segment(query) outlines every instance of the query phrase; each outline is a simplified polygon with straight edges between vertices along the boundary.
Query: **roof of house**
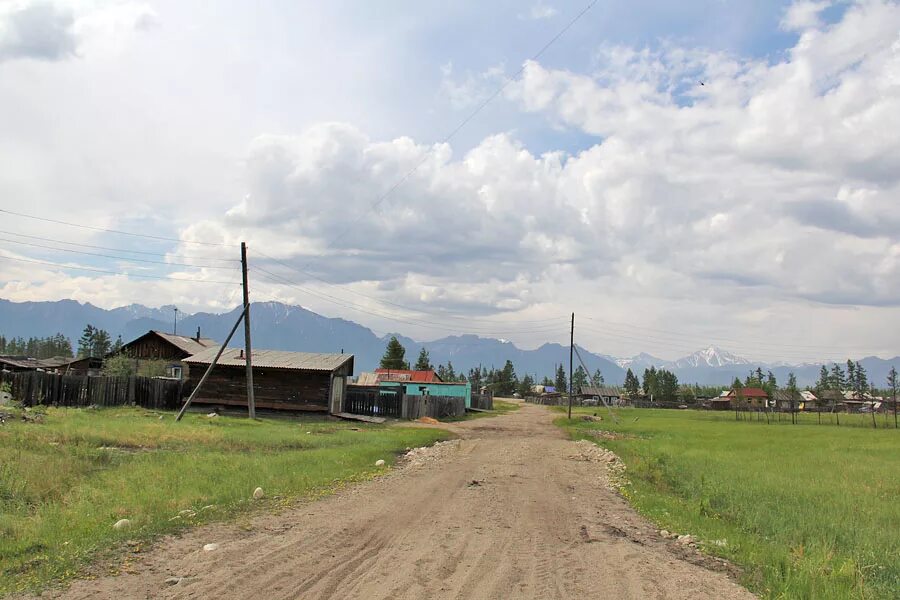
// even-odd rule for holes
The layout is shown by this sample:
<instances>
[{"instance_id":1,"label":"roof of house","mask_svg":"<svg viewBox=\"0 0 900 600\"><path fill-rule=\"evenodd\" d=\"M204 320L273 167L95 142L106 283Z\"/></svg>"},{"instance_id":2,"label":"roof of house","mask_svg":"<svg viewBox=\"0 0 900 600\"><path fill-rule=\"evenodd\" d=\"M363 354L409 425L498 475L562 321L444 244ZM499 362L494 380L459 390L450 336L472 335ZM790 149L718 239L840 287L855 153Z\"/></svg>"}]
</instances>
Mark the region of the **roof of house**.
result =
<instances>
[{"instance_id":1,"label":"roof of house","mask_svg":"<svg viewBox=\"0 0 900 600\"><path fill-rule=\"evenodd\" d=\"M733 398L740 394L744 398L768 398L766 391L758 387L743 387L736 390L731 390L728 395L729 397Z\"/></svg>"},{"instance_id":2,"label":"roof of house","mask_svg":"<svg viewBox=\"0 0 900 600\"><path fill-rule=\"evenodd\" d=\"M387 369L379 368L374 371L380 381L404 381L424 383L433 383L443 381L434 370L415 370Z\"/></svg>"},{"instance_id":3,"label":"roof of house","mask_svg":"<svg viewBox=\"0 0 900 600\"><path fill-rule=\"evenodd\" d=\"M805 400L799 391L795 392L793 396L788 390L778 389L773 392L773 399L777 401L784 402L799 402Z\"/></svg>"},{"instance_id":4,"label":"roof of house","mask_svg":"<svg viewBox=\"0 0 900 600\"><path fill-rule=\"evenodd\" d=\"M842 402L844 398L843 394L837 390L822 390L818 395L819 399L827 401L831 401Z\"/></svg>"},{"instance_id":5,"label":"roof of house","mask_svg":"<svg viewBox=\"0 0 900 600\"><path fill-rule=\"evenodd\" d=\"M44 359L38 359L25 356L15 356L7 355L5 356L0 356L0 364L5 364L15 368L28 369L52 369L67 363L71 359L64 357L55 357Z\"/></svg>"},{"instance_id":6,"label":"roof of house","mask_svg":"<svg viewBox=\"0 0 900 600\"><path fill-rule=\"evenodd\" d=\"M330 372L338 369L349 362L352 373L354 355L348 354L313 353L258 349L254 349L252 355L252 363L255 368L262 368L305 371ZM230 366L246 366L246 360L242 349L234 348L227 348L218 360L217 365ZM183 362L190 364L210 364L218 351L219 347L212 347L186 358Z\"/></svg>"},{"instance_id":7,"label":"roof of house","mask_svg":"<svg viewBox=\"0 0 900 600\"><path fill-rule=\"evenodd\" d=\"M609 396L618 397L622 393L616 388L603 386L599 387L593 386L581 386L581 394L591 396Z\"/></svg>"},{"instance_id":8,"label":"roof of house","mask_svg":"<svg viewBox=\"0 0 900 600\"><path fill-rule=\"evenodd\" d=\"M151 335L155 335L189 355L193 355L199 353L208 348L219 346L218 342L212 339L203 337L197 338L186 336L176 335L156 330L151 330L126 344L122 347L127 347L144 338Z\"/></svg>"}]
</instances>

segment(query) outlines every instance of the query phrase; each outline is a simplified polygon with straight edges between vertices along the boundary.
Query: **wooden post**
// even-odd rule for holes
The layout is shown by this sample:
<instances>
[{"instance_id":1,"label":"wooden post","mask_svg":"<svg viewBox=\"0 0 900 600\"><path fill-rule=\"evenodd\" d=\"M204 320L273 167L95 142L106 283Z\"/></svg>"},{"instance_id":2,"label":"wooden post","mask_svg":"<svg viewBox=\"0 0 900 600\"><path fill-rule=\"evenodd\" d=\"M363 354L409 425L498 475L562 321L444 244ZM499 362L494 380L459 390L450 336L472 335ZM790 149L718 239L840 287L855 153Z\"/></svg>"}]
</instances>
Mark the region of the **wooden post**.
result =
<instances>
[{"instance_id":1,"label":"wooden post","mask_svg":"<svg viewBox=\"0 0 900 600\"><path fill-rule=\"evenodd\" d=\"M183 406L176 417L176 421L180 421L183 415L206 380L217 363L217 362L233 336L242 320L246 315L246 306L239 316L228 336L202 377Z\"/></svg>"},{"instance_id":2,"label":"wooden post","mask_svg":"<svg viewBox=\"0 0 900 600\"><path fill-rule=\"evenodd\" d=\"M569 382L569 392L568 415L568 419L571 419L573 399L573 362L574 340L574 311L571 317L570 342L570 359Z\"/></svg>"},{"instance_id":3,"label":"wooden post","mask_svg":"<svg viewBox=\"0 0 900 600\"><path fill-rule=\"evenodd\" d=\"M255 404L251 350L250 304L249 300L247 259L246 246L246 242L241 242L242 283L244 310L243 316L244 322L247 392L249 418L255 418Z\"/></svg>"}]
</instances>

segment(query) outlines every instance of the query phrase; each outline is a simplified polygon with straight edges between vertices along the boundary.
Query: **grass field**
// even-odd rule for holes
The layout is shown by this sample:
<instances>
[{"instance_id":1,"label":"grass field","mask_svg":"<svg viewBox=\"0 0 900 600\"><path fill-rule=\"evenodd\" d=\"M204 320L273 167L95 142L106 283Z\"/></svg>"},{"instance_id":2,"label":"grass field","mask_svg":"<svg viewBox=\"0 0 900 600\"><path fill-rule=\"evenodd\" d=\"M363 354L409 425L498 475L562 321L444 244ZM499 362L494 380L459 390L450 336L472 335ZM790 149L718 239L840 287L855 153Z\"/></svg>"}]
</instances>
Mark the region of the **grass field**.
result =
<instances>
[{"instance_id":1,"label":"grass field","mask_svg":"<svg viewBox=\"0 0 900 600\"><path fill-rule=\"evenodd\" d=\"M616 452L627 466L629 483L622 491L633 505L661 527L680 533L690 533L708 542L703 548L745 567L746 586L765 598L839 599L837 598L900 598L900 430L817 425L814 416L795 426L786 421L770 425L753 421L735 422L733 413L630 409L618 410L619 424L611 422L605 410L578 408L570 422L564 416L556 421L574 437L594 440ZM579 415L596 413L605 419L600 423L581 420ZM871 422L871 416L843 415L849 421ZM591 431L599 429L620 434L599 438ZM723 547L713 544L714 540L725 540Z\"/></svg>"},{"instance_id":2,"label":"grass field","mask_svg":"<svg viewBox=\"0 0 900 600\"><path fill-rule=\"evenodd\" d=\"M380 458L389 464L407 447L428 445L449 435L439 430L380 426L310 419L290 420L256 420L188 414L181 423L175 423L173 414L133 409L49 409L41 424L12 420L0 427L0 595L17 590L36 590L52 582L73 577L93 560L115 555L126 540L142 541L198 523L224 519L260 506L270 507L325 493L346 482L364 479L382 470L373 465ZM126 517L133 525L126 531L113 530L112 524ZM266 499L253 502L251 494L258 485L265 489ZM175 517L184 510L196 511L196 516Z\"/></svg>"}]
</instances>

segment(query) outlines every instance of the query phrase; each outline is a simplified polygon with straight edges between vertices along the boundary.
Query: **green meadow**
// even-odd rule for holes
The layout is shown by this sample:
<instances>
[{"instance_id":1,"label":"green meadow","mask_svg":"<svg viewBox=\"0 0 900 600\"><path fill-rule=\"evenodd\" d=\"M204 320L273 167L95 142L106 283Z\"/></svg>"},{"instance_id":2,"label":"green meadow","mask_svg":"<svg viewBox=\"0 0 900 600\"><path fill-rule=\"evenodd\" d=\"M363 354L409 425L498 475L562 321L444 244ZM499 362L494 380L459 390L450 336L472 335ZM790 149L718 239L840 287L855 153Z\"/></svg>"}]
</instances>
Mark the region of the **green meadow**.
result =
<instances>
[{"instance_id":1,"label":"green meadow","mask_svg":"<svg viewBox=\"0 0 900 600\"><path fill-rule=\"evenodd\" d=\"M128 543L142 543L157 536L213 520L221 520L262 507L270 509L329 492L343 484L372 477L385 468L373 466L381 458L389 465L408 447L429 445L449 435L441 430L391 427L308 418L251 420L243 418L189 414L177 424L172 413L134 409L59 409L27 412L36 422L22 422L20 409L0 429L0 594L41 588L82 574L93 561L115 558ZM112 527L119 519L131 520L131 528L119 531ZM262 500L251 499L257 485L266 492Z\"/></svg>"},{"instance_id":2,"label":"green meadow","mask_svg":"<svg viewBox=\"0 0 900 600\"><path fill-rule=\"evenodd\" d=\"M706 552L727 558L744 568L744 584L764 598L835 599L900 598L900 430L884 427L880 416L877 429L871 429L871 415L842 415L842 423L854 426L817 425L816 416L804 415L799 425L790 424L789 418L769 424L753 420L735 421L734 413L643 409L617 409L618 422L613 421L605 409L578 408L570 421L563 416L556 421L576 439L589 439L616 452L626 465L628 482L621 491L635 508L662 528L699 537ZM582 420L585 414L603 416L603 422ZM612 432L599 437L598 430Z\"/></svg>"}]
</instances>

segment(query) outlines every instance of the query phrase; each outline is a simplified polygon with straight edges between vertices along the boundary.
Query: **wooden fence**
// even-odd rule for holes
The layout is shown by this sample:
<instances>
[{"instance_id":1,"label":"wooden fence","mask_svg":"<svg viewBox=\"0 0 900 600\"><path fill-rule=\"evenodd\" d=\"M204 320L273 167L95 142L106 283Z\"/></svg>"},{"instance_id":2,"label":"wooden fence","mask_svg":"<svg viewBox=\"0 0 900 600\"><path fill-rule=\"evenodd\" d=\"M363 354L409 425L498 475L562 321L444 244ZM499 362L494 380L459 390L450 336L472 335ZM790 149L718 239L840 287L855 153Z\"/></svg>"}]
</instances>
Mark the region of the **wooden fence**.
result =
<instances>
[{"instance_id":1,"label":"wooden fence","mask_svg":"<svg viewBox=\"0 0 900 600\"><path fill-rule=\"evenodd\" d=\"M493 410L493 395L490 393L482 394L472 393L471 407L476 409L487 410Z\"/></svg>"},{"instance_id":2,"label":"wooden fence","mask_svg":"<svg viewBox=\"0 0 900 600\"><path fill-rule=\"evenodd\" d=\"M129 377L105 377L71 376L35 371L14 373L0 370L0 383L9 383L13 400L21 402L26 406L43 405L70 406L110 406L135 405L152 409L177 409L186 390L183 382L174 380L133 376Z\"/></svg>"},{"instance_id":3,"label":"wooden fence","mask_svg":"<svg viewBox=\"0 0 900 600\"><path fill-rule=\"evenodd\" d=\"M389 387L350 385L347 389L342 412L360 415L387 417L394 417L398 418L402 416L403 396L403 386Z\"/></svg>"},{"instance_id":4,"label":"wooden fence","mask_svg":"<svg viewBox=\"0 0 900 600\"><path fill-rule=\"evenodd\" d=\"M405 395L403 402L403 418L414 420L423 417L429 417L437 419L457 417L465 415L465 398L461 397L440 396L428 395L419 396Z\"/></svg>"}]
</instances>

